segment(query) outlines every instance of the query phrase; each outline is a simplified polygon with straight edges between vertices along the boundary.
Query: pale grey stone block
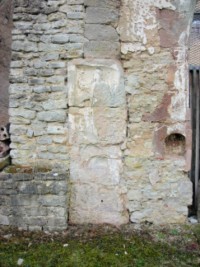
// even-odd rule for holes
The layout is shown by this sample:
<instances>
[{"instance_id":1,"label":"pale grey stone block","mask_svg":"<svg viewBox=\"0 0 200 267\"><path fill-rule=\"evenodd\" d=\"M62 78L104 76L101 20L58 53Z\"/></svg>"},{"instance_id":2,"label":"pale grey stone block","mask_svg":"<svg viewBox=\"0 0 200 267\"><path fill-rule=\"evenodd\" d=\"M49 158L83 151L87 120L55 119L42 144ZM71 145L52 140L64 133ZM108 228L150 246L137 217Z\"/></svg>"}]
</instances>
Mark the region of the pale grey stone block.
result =
<instances>
[{"instance_id":1,"label":"pale grey stone block","mask_svg":"<svg viewBox=\"0 0 200 267\"><path fill-rule=\"evenodd\" d=\"M37 52L38 50L37 43L31 42L26 42L25 41L23 50L26 52Z\"/></svg>"},{"instance_id":2,"label":"pale grey stone block","mask_svg":"<svg viewBox=\"0 0 200 267\"><path fill-rule=\"evenodd\" d=\"M55 69L61 68L65 68L66 67L66 63L63 61L54 61L49 63L49 67Z\"/></svg>"},{"instance_id":3,"label":"pale grey stone block","mask_svg":"<svg viewBox=\"0 0 200 267\"><path fill-rule=\"evenodd\" d=\"M64 44L68 42L69 40L69 35L65 34L57 34L53 36L52 39L52 43L59 44Z\"/></svg>"},{"instance_id":4,"label":"pale grey stone block","mask_svg":"<svg viewBox=\"0 0 200 267\"><path fill-rule=\"evenodd\" d=\"M9 217L4 215L0 214L0 225L9 225L10 224L9 219Z\"/></svg>"},{"instance_id":5,"label":"pale grey stone block","mask_svg":"<svg viewBox=\"0 0 200 267\"><path fill-rule=\"evenodd\" d=\"M111 26L109 25L89 24L86 24L85 27L85 32L84 34L87 39L93 41L110 41L115 42L119 40L119 37L116 30Z\"/></svg>"},{"instance_id":6,"label":"pale grey stone block","mask_svg":"<svg viewBox=\"0 0 200 267\"><path fill-rule=\"evenodd\" d=\"M66 128L62 125L54 125L48 124L47 131L48 134L59 135L66 134Z\"/></svg>"},{"instance_id":7,"label":"pale grey stone block","mask_svg":"<svg viewBox=\"0 0 200 267\"><path fill-rule=\"evenodd\" d=\"M50 52L59 51L63 48L58 44L48 44L48 45L44 43L39 43L38 46L38 51L41 52Z\"/></svg>"},{"instance_id":8,"label":"pale grey stone block","mask_svg":"<svg viewBox=\"0 0 200 267\"><path fill-rule=\"evenodd\" d=\"M67 17L69 13L82 12L84 11L84 7L85 6L76 4L70 5L67 3L67 4L60 6L59 11L67 14Z\"/></svg>"},{"instance_id":9,"label":"pale grey stone block","mask_svg":"<svg viewBox=\"0 0 200 267\"><path fill-rule=\"evenodd\" d=\"M113 7L118 8L120 5L120 0L100 0L102 1L96 0L84 0L84 4L87 6L103 7Z\"/></svg>"},{"instance_id":10,"label":"pale grey stone block","mask_svg":"<svg viewBox=\"0 0 200 267\"><path fill-rule=\"evenodd\" d=\"M120 55L120 45L118 42L102 41L96 42L98 41L92 41L90 42L85 42L84 47L84 53L85 57L92 58L118 58Z\"/></svg>"},{"instance_id":11,"label":"pale grey stone block","mask_svg":"<svg viewBox=\"0 0 200 267\"><path fill-rule=\"evenodd\" d=\"M34 79L29 79L29 84L32 85L40 85L45 84L45 80L42 78L32 78Z\"/></svg>"},{"instance_id":12,"label":"pale grey stone block","mask_svg":"<svg viewBox=\"0 0 200 267\"><path fill-rule=\"evenodd\" d=\"M77 5L84 4L84 0L69 0L66 2L70 5Z\"/></svg>"},{"instance_id":13,"label":"pale grey stone block","mask_svg":"<svg viewBox=\"0 0 200 267\"><path fill-rule=\"evenodd\" d=\"M115 23L118 21L119 13L116 9L107 8L93 7L88 7L86 10L86 20L85 18L86 23L98 24L102 24Z\"/></svg>"},{"instance_id":14,"label":"pale grey stone block","mask_svg":"<svg viewBox=\"0 0 200 267\"><path fill-rule=\"evenodd\" d=\"M56 110L54 111L47 111L39 112L37 115L38 120L42 121L53 122L65 122L66 120L66 112L63 110Z\"/></svg>"},{"instance_id":15,"label":"pale grey stone block","mask_svg":"<svg viewBox=\"0 0 200 267\"><path fill-rule=\"evenodd\" d=\"M41 145L48 145L52 144L52 138L48 136L47 136L43 135L45 136L39 137L37 139L37 143Z\"/></svg>"},{"instance_id":16,"label":"pale grey stone block","mask_svg":"<svg viewBox=\"0 0 200 267\"><path fill-rule=\"evenodd\" d=\"M38 200L38 204L39 203L44 206L47 207L64 207L62 206L66 205L66 196L60 196L50 195L46 195L44 196L39 196Z\"/></svg>"},{"instance_id":17,"label":"pale grey stone block","mask_svg":"<svg viewBox=\"0 0 200 267\"><path fill-rule=\"evenodd\" d=\"M61 12L56 12L58 13L53 13L48 16L48 21L50 22L54 21L58 21L62 19L66 19L67 17L65 16L67 15Z\"/></svg>"},{"instance_id":18,"label":"pale grey stone block","mask_svg":"<svg viewBox=\"0 0 200 267\"><path fill-rule=\"evenodd\" d=\"M84 38L84 36L77 34L69 34L69 41L72 43L84 43L88 41L88 39Z\"/></svg>"},{"instance_id":19,"label":"pale grey stone block","mask_svg":"<svg viewBox=\"0 0 200 267\"><path fill-rule=\"evenodd\" d=\"M17 109L19 108L10 108L9 111L10 116L18 116L22 118L29 119L31 120L35 118L36 114L36 112L31 110L21 108Z\"/></svg>"},{"instance_id":20,"label":"pale grey stone block","mask_svg":"<svg viewBox=\"0 0 200 267\"><path fill-rule=\"evenodd\" d=\"M69 12L67 16L69 20L70 19L77 20L84 19L85 17L85 13L83 12Z\"/></svg>"}]
</instances>

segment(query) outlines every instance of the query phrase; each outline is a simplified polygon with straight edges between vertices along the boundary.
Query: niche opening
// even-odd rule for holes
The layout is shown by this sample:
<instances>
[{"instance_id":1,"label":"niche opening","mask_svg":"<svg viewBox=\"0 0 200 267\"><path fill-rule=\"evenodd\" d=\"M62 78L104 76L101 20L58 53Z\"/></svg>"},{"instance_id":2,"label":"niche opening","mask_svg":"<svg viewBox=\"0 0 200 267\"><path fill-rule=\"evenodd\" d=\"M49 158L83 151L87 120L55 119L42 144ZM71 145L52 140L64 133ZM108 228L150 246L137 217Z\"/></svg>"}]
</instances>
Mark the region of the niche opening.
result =
<instances>
[{"instance_id":1,"label":"niche opening","mask_svg":"<svg viewBox=\"0 0 200 267\"><path fill-rule=\"evenodd\" d=\"M182 134L176 133L172 133L174 134L171 134L165 138L165 151L166 155L173 156L184 156L186 149L186 142L185 138Z\"/></svg>"}]
</instances>

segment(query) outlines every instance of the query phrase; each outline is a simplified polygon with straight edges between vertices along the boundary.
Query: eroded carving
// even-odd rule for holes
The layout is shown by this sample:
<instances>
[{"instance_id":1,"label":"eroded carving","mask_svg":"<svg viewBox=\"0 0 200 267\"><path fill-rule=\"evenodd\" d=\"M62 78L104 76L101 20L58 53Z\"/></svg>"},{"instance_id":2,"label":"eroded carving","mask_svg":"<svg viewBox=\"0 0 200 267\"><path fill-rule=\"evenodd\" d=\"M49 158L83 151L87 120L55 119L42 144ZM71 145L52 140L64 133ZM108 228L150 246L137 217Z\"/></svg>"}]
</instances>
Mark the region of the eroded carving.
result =
<instances>
[{"instance_id":1,"label":"eroded carving","mask_svg":"<svg viewBox=\"0 0 200 267\"><path fill-rule=\"evenodd\" d=\"M117 107L125 105L125 100L124 81L122 76L122 72L120 66L114 62L110 60L99 60L94 63L88 62L84 62L80 60L70 63L69 68L70 75L69 76L69 105L79 107L88 107L86 106L95 107L105 106L108 107Z\"/></svg>"}]
</instances>

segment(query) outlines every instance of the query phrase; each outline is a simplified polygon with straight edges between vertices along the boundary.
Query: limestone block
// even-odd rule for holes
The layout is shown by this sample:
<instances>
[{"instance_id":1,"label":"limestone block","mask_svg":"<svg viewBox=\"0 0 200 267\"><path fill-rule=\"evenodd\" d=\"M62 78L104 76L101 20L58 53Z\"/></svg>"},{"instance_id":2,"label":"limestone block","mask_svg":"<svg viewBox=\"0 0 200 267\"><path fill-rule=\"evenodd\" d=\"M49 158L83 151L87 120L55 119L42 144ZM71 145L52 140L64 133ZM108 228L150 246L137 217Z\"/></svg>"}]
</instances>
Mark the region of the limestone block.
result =
<instances>
[{"instance_id":1,"label":"limestone block","mask_svg":"<svg viewBox=\"0 0 200 267\"><path fill-rule=\"evenodd\" d=\"M84 11L84 7L85 6L76 4L70 5L67 3L67 4L60 6L59 11L65 13L67 13L68 16L69 12L71 15L71 13L82 12Z\"/></svg>"},{"instance_id":2,"label":"limestone block","mask_svg":"<svg viewBox=\"0 0 200 267\"><path fill-rule=\"evenodd\" d=\"M78 20L86 18L85 17L85 13L83 12L69 12L67 16L68 16L68 19Z\"/></svg>"},{"instance_id":3,"label":"limestone block","mask_svg":"<svg viewBox=\"0 0 200 267\"><path fill-rule=\"evenodd\" d=\"M69 78L68 83L68 88L69 106L84 107L88 106L105 107L112 107L125 106L125 97L124 82L122 70L120 65L117 61L111 60L75 60L68 64L68 74Z\"/></svg>"},{"instance_id":4,"label":"limestone block","mask_svg":"<svg viewBox=\"0 0 200 267\"><path fill-rule=\"evenodd\" d=\"M54 143L61 144L66 144L67 142L67 136L57 136L53 137L53 139Z\"/></svg>"},{"instance_id":5,"label":"limestone block","mask_svg":"<svg viewBox=\"0 0 200 267\"><path fill-rule=\"evenodd\" d=\"M65 109L67 108L67 100L65 99L56 99L52 100L54 99L50 99L48 100L44 102L43 101L42 107L43 105L44 110L56 110L56 108Z\"/></svg>"},{"instance_id":6,"label":"limestone block","mask_svg":"<svg viewBox=\"0 0 200 267\"><path fill-rule=\"evenodd\" d=\"M68 52L63 53L60 55L61 59L74 58L78 58L82 57L83 51L83 43L69 43L64 46L66 51Z\"/></svg>"},{"instance_id":7,"label":"limestone block","mask_svg":"<svg viewBox=\"0 0 200 267\"><path fill-rule=\"evenodd\" d=\"M83 38L85 37L79 34L69 34L69 39L70 43L83 43L89 41L85 38Z\"/></svg>"},{"instance_id":8,"label":"limestone block","mask_svg":"<svg viewBox=\"0 0 200 267\"><path fill-rule=\"evenodd\" d=\"M87 6L102 7L116 7L116 8L120 6L120 0L100 0L102 1L96 0L85 0L84 4Z\"/></svg>"},{"instance_id":9,"label":"limestone block","mask_svg":"<svg viewBox=\"0 0 200 267\"><path fill-rule=\"evenodd\" d=\"M126 136L126 121L127 113L125 108L103 108L99 107L89 108L72 108L72 106L69 110L69 140L70 144L95 144L99 143L106 144L118 144L123 142Z\"/></svg>"},{"instance_id":10,"label":"limestone block","mask_svg":"<svg viewBox=\"0 0 200 267\"><path fill-rule=\"evenodd\" d=\"M37 44L38 43L32 42L25 42L24 45L24 51L27 52L37 52L38 51Z\"/></svg>"},{"instance_id":11,"label":"limestone block","mask_svg":"<svg viewBox=\"0 0 200 267\"><path fill-rule=\"evenodd\" d=\"M38 51L41 52L51 52L60 51L61 49L61 45L59 44L48 44L48 45L44 43L40 42L38 45Z\"/></svg>"},{"instance_id":12,"label":"limestone block","mask_svg":"<svg viewBox=\"0 0 200 267\"><path fill-rule=\"evenodd\" d=\"M72 223L79 223L77 224L86 223L95 223L93 224L109 223L117 225L124 224L128 222L128 215L125 210L124 203L124 197L119 188L115 187L105 188L107 187L98 187L94 184L76 184L72 186L71 205L70 204L71 209L69 215L69 221Z\"/></svg>"},{"instance_id":13,"label":"limestone block","mask_svg":"<svg viewBox=\"0 0 200 267\"><path fill-rule=\"evenodd\" d=\"M84 1L86 0L69 0L67 1L68 5L75 5L84 4Z\"/></svg>"},{"instance_id":14,"label":"limestone block","mask_svg":"<svg viewBox=\"0 0 200 267\"><path fill-rule=\"evenodd\" d=\"M9 217L4 215L0 214L0 225L9 225L10 224L9 219Z\"/></svg>"},{"instance_id":15,"label":"limestone block","mask_svg":"<svg viewBox=\"0 0 200 267\"><path fill-rule=\"evenodd\" d=\"M66 196L50 195L42 195L44 196L39 196L37 202L38 200L38 205L40 202L40 204L45 206L48 207L58 207L56 206L60 207L64 207L65 206L67 201L67 197Z\"/></svg>"},{"instance_id":16,"label":"limestone block","mask_svg":"<svg viewBox=\"0 0 200 267\"><path fill-rule=\"evenodd\" d=\"M85 18L86 23L97 24L101 24L116 23L118 19L119 14L118 14L117 10L112 9L108 8L92 7L88 7L86 10L86 20Z\"/></svg>"},{"instance_id":17,"label":"limestone block","mask_svg":"<svg viewBox=\"0 0 200 267\"><path fill-rule=\"evenodd\" d=\"M116 31L113 27L109 25L91 24L86 24L85 27L85 34L84 32L85 37L89 40L102 41L118 41L119 39L119 37Z\"/></svg>"},{"instance_id":18,"label":"limestone block","mask_svg":"<svg viewBox=\"0 0 200 267\"><path fill-rule=\"evenodd\" d=\"M50 22L54 21L58 21L62 19L66 19L66 14L64 14L60 12L55 12L57 13L53 13L49 15L48 16L48 21Z\"/></svg>"},{"instance_id":19,"label":"limestone block","mask_svg":"<svg viewBox=\"0 0 200 267\"><path fill-rule=\"evenodd\" d=\"M37 117L39 121L54 122L65 122L66 118L66 112L63 110L55 110L53 111L43 111L38 113L37 116Z\"/></svg>"},{"instance_id":20,"label":"limestone block","mask_svg":"<svg viewBox=\"0 0 200 267\"><path fill-rule=\"evenodd\" d=\"M36 114L36 112L31 110L20 108L10 108L9 111L10 116L14 117L13 116L19 117L19 119L22 118L27 119L31 119L31 120L35 118Z\"/></svg>"},{"instance_id":21,"label":"limestone block","mask_svg":"<svg viewBox=\"0 0 200 267\"><path fill-rule=\"evenodd\" d=\"M69 40L69 35L65 34L55 34L52 38L52 43L59 44L64 44L68 42Z\"/></svg>"},{"instance_id":22,"label":"limestone block","mask_svg":"<svg viewBox=\"0 0 200 267\"><path fill-rule=\"evenodd\" d=\"M71 157L70 172L71 181L74 183L93 183L103 185L119 185L121 180L121 175L123 170L122 163L122 154L120 148L117 146L103 147L93 146L89 146L77 147L73 147L70 152Z\"/></svg>"},{"instance_id":23,"label":"limestone block","mask_svg":"<svg viewBox=\"0 0 200 267\"><path fill-rule=\"evenodd\" d=\"M22 22L15 22L15 28L19 30L23 30L21 31L26 30L31 30L33 25L32 22L24 21L20 21Z\"/></svg>"},{"instance_id":24,"label":"limestone block","mask_svg":"<svg viewBox=\"0 0 200 267\"><path fill-rule=\"evenodd\" d=\"M89 41L91 42L86 42L84 46L84 53L85 57L92 58L113 58L117 57L118 58L120 54L120 46L119 42L103 41Z\"/></svg>"},{"instance_id":25,"label":"limestone block","mask_svg":"<svg viewBox=\"0 0 200 267\"><path fill-rule=\"evenodd\" d=\"M52 134L59 135L66 134L67 130L67 128L65 127L62 126L64 125L54 124L48 124L47 131L48 134Z\"/></svg>"},{"instance_id":26,"label":"limestone block","mask_svg":"<svg viewBox=\"0 0 200 267\"><path fill-rule=\"evenodd\" d=\"M126 155L137 157L136 156L142 157L140 158L145 157L145 158L153 156L154 152L153 151L153 133L154 127L151 123L147 122L142 122L138 123L135 123L129 124L128 130L128 134L127 149L125 152Z\"/></svg>"},{"instance_id":27,"label":"limestone block","mask_svg":"<svg viewBox=\"0 0 200 267\"><path fill-rule=\"evenodd\" d=\"M65 28L66 33L79 34L83 34L84 32L84 24L82 20L69 20L67 23L66 27Z\"/></svg>"},{"instance_id":28,"label":"limestone block","mask_svg":"<svg viewBox=\"0 0 200 267\"><path fill-rule=\"evenodd\" d=\"M37 143L40 145L48 145L52 144L52 138L48 136L43 135L43 136L37 138Z\"/></svg>"}]
</instances>

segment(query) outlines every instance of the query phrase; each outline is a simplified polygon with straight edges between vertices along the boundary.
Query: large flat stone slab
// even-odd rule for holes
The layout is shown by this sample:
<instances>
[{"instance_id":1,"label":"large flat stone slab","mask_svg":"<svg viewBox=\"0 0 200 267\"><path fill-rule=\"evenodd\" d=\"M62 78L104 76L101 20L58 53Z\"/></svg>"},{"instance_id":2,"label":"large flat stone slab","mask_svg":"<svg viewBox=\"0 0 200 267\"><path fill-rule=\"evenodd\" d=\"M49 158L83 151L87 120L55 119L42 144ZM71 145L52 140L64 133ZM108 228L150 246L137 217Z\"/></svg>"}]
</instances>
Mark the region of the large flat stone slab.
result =
<instances>
[{"instance_id":1,"label":"large flat stone slab","mask_svg":"<svg viewBox=\"0 0 200 267\"><path fill-rule=\"evenodd\" d=\"M125 200L124 195L121 188L115 187L117 186L108 188L93 184L74 184L72 190L71 195L70 216L69 221L72 223L79 223L77 224L86 223L92 223L96 224L107 223L118 225L128 223L129 217L126 209L125 208Z\"/></svg>"},{"instance_id":2,"label":"large flat stone slab","mask_svg":"<svg viewBox=\"0 0 200 267\"><path fill-rule=\"evenodd\" d=\"M68 84L68 88L69 106L78 107L114 107L125 106L125 95L123 74L121 66L117 61L113 60L106 60L94 59L92 60L75 60L69 63L68 68L69 77Z\"/></svg>"},{"instance_id":3,"label":"large flat stone slab","mask_svg":"<svg viewBox=\"0 0 200 267\"><path fill-rule=\"evenodd\" d=\"M92 183L101 185L106 186L110 186L119 185L121 181L121 177L123 169L122 162L122 153L119 147L117 146L102 147L100 146L87 145L80 147L73 147L71 151L70 175L72 183Z\"/></svg>"},{"instance_id":4,"label":"large flat stone slab","mask_svg":"<svg viewBox=\"0 0 200 267\"><path fill-rule=\"evenodd\" d=\"M126 124L127 112L125 108L103 108L99 107L89 108L91 107L83 108L74 108L70 107L69 110L69 140L70 144L100 144L100 143L105 145L110 144L119 144L123 142L125 138L126 134Z\"/></svg>"}]
</instances>

